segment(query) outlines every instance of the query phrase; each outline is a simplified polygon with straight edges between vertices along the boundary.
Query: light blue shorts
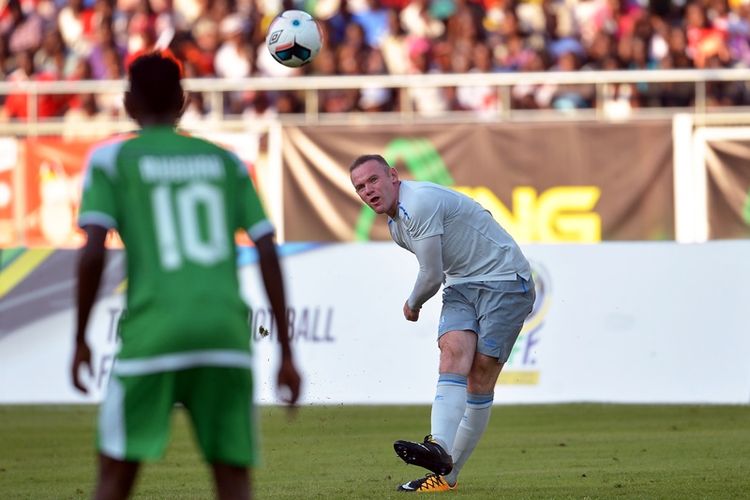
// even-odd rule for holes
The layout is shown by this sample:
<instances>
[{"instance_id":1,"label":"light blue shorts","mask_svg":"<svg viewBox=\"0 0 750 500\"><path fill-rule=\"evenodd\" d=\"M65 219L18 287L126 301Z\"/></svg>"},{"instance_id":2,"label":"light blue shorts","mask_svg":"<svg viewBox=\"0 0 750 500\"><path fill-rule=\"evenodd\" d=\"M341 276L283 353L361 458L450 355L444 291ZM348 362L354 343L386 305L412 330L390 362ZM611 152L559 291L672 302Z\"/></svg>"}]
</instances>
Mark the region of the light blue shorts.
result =
<instances>
[{"instance_id":1,"label":"light blue shorts","mask_svg":"<svg viewBox=\"0 0 750 500\"><path fill-rule=\"evenodd\" d=\"M443 305L439 325L438 338L448 331L467 330L477 333L477 351L488 356L497 358L499 363L505 363L510 355L513 346L523 326L524 320L531 313L536 295L533 279L527 281L519 276L515 281L488 281L457 284L443 289Z\"/></svg>"}]
</instances>

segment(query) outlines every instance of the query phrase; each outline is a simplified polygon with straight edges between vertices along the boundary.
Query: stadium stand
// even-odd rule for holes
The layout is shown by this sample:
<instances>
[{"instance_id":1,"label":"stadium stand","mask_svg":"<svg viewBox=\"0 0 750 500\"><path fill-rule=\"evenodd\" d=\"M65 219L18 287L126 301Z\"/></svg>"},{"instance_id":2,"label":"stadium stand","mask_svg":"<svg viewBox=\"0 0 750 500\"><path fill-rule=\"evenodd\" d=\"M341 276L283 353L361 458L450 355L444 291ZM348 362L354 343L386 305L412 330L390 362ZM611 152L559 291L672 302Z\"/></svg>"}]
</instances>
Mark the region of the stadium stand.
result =
<instances>
[{"instance_id":1,"label":"stadium stand","mask_svg":"<svg viewBox=\"0 0 750 500\"><path fill-rule=\"evenodd\" d=\"M197 0L8 0L0 13L0 73L7 82L66 80L115 80L123 77L129 59L139 52L166 43L185 64L188 78L296 77L306 75L398 75L629 70L746 68L750 62L750 4L742 0L698 0L681 3L661 0L315 0L309 1ZM598 94L593 84L562 85L552 82L513 85L509 98L514 109L585 109L597 106L596 99L605 99L611 113L620 109L689 106L696 98L694 86L688 83L610 83ZM308 10L321 22L326 40L325 48L311 65L296 70L277 65L263 47L266 28L277 12L290 7ZM496 112L500 105L497 90L490 85L456 86L424 89L413 97L415 110L426 114L448 111ZM41 96L37 105L38 117L109 117L121 114L121 100L116 93ZM362 89L333 89L321 91L317 105L320 112L396 111L403 105L397 91L376 86ZM237 91L224 94L224 113L255 115L299 112L304 105L300 92ZM750 93L745 81L709 82L704 92L707 106L745 106L750 100ZM20 92L3 96L0 118L25 120L27 95ZM189 113L199 117L209 111L203 95L194 95Z\"/></svg>"}]
</instances>

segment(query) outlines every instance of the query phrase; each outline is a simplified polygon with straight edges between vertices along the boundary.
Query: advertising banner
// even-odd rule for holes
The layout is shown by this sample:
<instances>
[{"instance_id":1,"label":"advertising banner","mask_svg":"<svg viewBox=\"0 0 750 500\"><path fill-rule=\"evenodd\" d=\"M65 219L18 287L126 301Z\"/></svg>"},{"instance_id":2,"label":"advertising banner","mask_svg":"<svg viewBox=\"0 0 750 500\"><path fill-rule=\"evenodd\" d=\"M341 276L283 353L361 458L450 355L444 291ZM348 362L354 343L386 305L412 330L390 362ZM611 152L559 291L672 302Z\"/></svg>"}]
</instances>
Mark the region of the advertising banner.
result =
<instances>
[{"instance_id":1,"label":"advertising banner","mask_svg":"<svg viewBox=\"0 0 750 500\"><path fill-rule=\"evenodd\" d=\"M706 153L708 216L709 239L744 238L750 238L750 140L709 140L707 144Z\"/></svg>"},{"instance_id":2,"label":"advertising banner","mask_svg":"<svg viewBox=\"0 0 750 500\"><path fill-rule=\"evenodd\" d=\"M15 188L16 184L15 167L18 161L18 144L16 140L11 138L0 138L0 248L13 246L17 242L18 234L17 224L15 222L14 206L16 202Z\"/></svg>"},{"instance_id":3,"label":"advertising banner","mask_svg":"<svg viewBox=\"0 0 750 500\"><path fill-rule=\"evenodd\" d=\"M495 403L609 402L628 403L704 403L745 404L750 402L750 346L746 310L750 297L750 266L743 265L750 250L750 240L690 245L667 243L605 243L598 245L527 245L523 247L533 266L538 299L496 387ZM434 396L438 357L436 336L441 294L427 301L416 324L403 319L402 304L410 292L417 270L415 258L392 243L287 244L282 248L287 281L291 335L305 379L301 404L429 404ZM36 249L5 254L0 281L0 403L62 403L98 401L105 386L116 347L117 321L123 309L123 254L112 251L89 333L95 360L92 395L85 397L74 392L68 377L73 344L73 305L75 252ZM240 257L242 291L255 310L249 321L257 373L257 398L265 404L277 402L273 384L277 360L276 331L260 280L254 251L243 247ZM266 338L257 334L261 325L272 333Z\"/></svg>"},{"instance_id":4,"label":"advertising banner","mask_svg":"<svg viewBox=\"0 0 750 500\"><path fill-rule=\"evenodd\" d=\"M285 128L283 144L284 234L287 241L340 241L388 239L385 218L375 219L373 212L362 206L350 183L348 167L358 155L375 153L383 155L403 178L430 181L453 187L475 198L521 243L592 242L611 240L674 240L674 209L671 122L646 122L611 124L562 122L558 123L524 123L432 125L303 126Z\"/></svg>"},{"instance_id":5,"label":"advertising banner","mask_svg":"<svg viewBox=\"0 0 750 500\"><path fill-rule=\"evenodd\" d=\"M76 220L81 193L83 170L88 152L95 143L89 140L68 140L58 137L41 137L24 139L24 157L25 171L24 175L25 197L23 220L24 224L23 241L30 247L77 247L83 242L83 236L77 229Z\"/></svg>"},{"instance_id":6,"label":"advertising banner","mask_svg":"<svg viewBox=\"0 0 750 500\"><path fill-rule=\"evenodd\" d=\"M85 166L89 150L103 141L87 139L69 139L61 137L45 136L24 139L0 138L0 183L0 246L7 248L17 246L33 248L75 248L81 246L84 235L76 226ZM259 133L207 133L208 138L234 151L247 164L250 175L254 177L256 164L259 160Z\"/></svg>"}]
</instances>

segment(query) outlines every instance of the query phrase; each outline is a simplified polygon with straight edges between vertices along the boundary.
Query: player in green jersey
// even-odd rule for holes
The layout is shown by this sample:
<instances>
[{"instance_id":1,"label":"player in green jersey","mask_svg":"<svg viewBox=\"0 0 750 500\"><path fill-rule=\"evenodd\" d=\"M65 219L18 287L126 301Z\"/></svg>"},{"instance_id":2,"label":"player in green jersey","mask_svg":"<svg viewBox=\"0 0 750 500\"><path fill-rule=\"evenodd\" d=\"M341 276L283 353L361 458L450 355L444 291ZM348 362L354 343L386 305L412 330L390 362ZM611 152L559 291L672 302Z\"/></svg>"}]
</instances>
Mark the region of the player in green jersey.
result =
<instances>
[{"instance_id":1,"label":"player in green jersey","mask_svg":"<svg viewBox=\"0 0 750 500\"><path fill-rule=\"evenodd\" d=\"M129 68L130 87L124 98L126 110L142 129L136 136L104 144L94 149L88 160L79 221L88 236L78 266L78 311L72 375L75 388L87 392L79 373L82 367L91 371L91 352L84 336L104 268L106 235L110 229L117 229L126 248L128 285L125 310L119 324L120 346L100 411L98 430L99 468L95 499L126 498L132 489L141 462L161 458L166 446L171 409L179 402L188 410L203 457L211 464L218 498L244 499L251 496L249 467L256 463L252 415L252 378L248 308L241 297L236 262L235 231L245 229L257 247L264 285L273 310L281 354L277 383L288 392L288 404L293 406L299 396L300 378L295 366L289 340L284 286L271 225L243 164L234 154L206 141L179 134L174 130L185 104L180 63L166 53L152 53L138 57Z\"/></svg>"}]
</instances>

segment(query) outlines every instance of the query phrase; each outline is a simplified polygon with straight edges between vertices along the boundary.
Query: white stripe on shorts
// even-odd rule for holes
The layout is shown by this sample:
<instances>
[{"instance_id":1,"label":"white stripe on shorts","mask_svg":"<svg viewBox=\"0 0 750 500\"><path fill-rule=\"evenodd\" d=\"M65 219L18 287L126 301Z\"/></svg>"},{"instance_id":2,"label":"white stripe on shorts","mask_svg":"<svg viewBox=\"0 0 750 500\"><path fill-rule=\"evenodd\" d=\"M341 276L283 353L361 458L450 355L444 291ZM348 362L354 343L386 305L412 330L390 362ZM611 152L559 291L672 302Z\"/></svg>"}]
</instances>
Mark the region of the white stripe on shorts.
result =
<instances>
[{"instance_id":1,"label":"white stripe on shorts","mask_svg":"<svg viewBox=\"0 0 750 500\"><path fill-rule=\"evenodd\" d=\"M202 366L214 366L252 369L253 365L252 357L249 353L235 350L202 350L156 356L147 358L129 359L123 360L117 359L114 364L113 373L119 376L136 376L184 369Z\"/></svg>"},{"instance_id":2,"label":"white stripe on shorts","mask_svg":"<svg viewBox=\"0 0 750 500\"><path fill-rule=\"evenodd\" d=\"M125 457L126 437L124 413L124 388L117 378L111 377L108 383L105 397L101 405L99 416L99 447L102 454L115 459L122 459Z\"/></svg>"}]
</instances>

